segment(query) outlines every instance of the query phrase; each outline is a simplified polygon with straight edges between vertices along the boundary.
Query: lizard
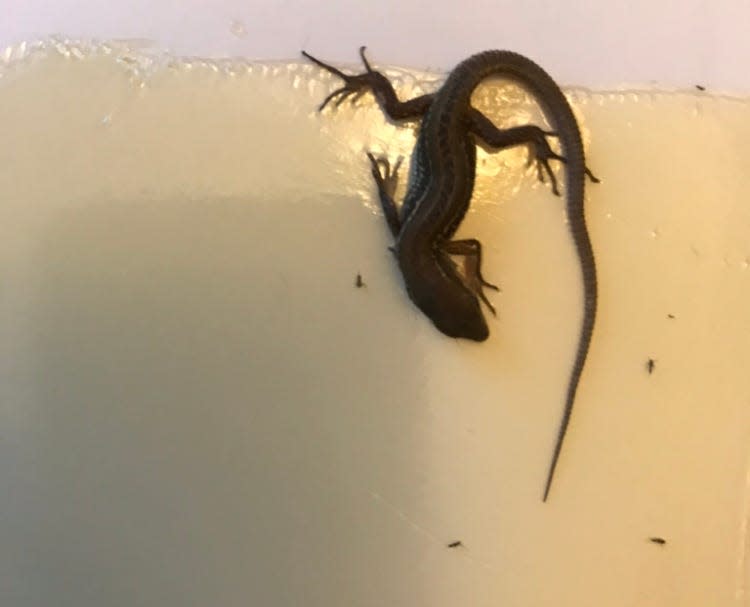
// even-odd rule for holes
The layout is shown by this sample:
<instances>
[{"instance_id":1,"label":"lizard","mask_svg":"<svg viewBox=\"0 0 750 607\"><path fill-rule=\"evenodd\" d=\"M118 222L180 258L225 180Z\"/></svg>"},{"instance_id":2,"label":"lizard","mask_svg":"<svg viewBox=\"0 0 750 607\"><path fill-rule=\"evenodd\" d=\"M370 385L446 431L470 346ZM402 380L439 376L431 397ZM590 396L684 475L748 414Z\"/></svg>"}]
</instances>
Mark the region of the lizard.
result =
<instances>
[{"instance_id":1,"label":"lizard","mask_svg":"<svg viewBox=\"0 0 750 607\"><path fill-rule=\"evenodd\" d=\"M566 399L543 494L543 501L547 500L569 423L578 386L591 342L597 309L597 279L595 262L584 214L584 184L586 175L594 183L600 182L586 166L582 140L576 119L565 96L551 77L532 60L511 51L493 50L478 53L461 62L451 71L438 91L401 102L390 81L370 65L362 46L359 53L366 71L351 76L303 51L307 59L343 80L344 84L329 94L319 106L321 112L332 100L338 106L349 97L354 99L371 90L385 114L392 120L422 119L413 153L407 193L399 210L393 198L400 160L392 169L388 160L367 153L384 215L395 241L391 249L397 260L410 298L443 334L481 342L489 337L489 330L479 302L483 302L494 315L494 308L485 295L484 288L498 289L483 278L481 271L482 246L477 239L452 240L469 207L474 186L477 141L497 150L524 144L532 149L540 181L549 176L553 193L560 196L556 178L548 161L555 160L565 164L567 213L571 233L579 259L583 279L584 311L576 353L568 384ZM471 106L471 94L482 81L493 76L508 78L530 92L540 104L555 131L545 131L533 124L499 129L482 113ZM548 136L559 138L564 155L554 153L547 140ZM452 257L464 257L464 273L460 273Z\"/></svg>"}]
</instances>

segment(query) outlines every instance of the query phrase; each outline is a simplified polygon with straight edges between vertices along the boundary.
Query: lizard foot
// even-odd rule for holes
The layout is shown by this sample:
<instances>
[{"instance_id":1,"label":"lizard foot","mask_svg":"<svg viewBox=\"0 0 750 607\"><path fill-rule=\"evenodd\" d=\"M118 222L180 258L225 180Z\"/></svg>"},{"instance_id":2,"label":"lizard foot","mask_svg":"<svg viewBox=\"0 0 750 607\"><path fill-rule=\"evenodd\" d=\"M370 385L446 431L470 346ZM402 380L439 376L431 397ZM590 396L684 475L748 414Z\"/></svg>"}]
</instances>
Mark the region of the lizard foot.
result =
<instances>
[{"instance_id":1,"label":"lizard foot","mask_svg":"<svg viewBox=\"0 0 750 607\"><path fill-rule=\"evenodd\" d=\"M494 316L496 316L496 310L484 293L484 287L489 288L499 292L499 287L485 280L481 273L482 255L482 247L480 242L476 239L466 239L462 240L450 241L443 245L445 251L451 255L464 256L464 280L467 287L484 303Z\"/></svg>"},{"instance_id":2,"label":"lizard foot","mask_svg":"<svg viewBox=\"0 0 750 607\"><path fill-rule=\"evenodd\" d=\"M345 100L353 95L352 104L366 92L372 89L378 77L383 78L379 73L373 70L366 58L365 53L366 47L362 46L359 50L361 58L366 70L363 74L352 75L346 74L332 65L327 64L302 50L302 55L320 67L340 78L344 81L344 85L330 93L319 106L318 111L322 111L331 101L335 100L335 107L340 106Z\"/></svg>"},{"instance_id":3,"label":"lizard foot","mask_svg":"<svg viewBox=\"0 0 750 607\"><path fill-rule=\"evenodd\" d=\"M367 151L367 156L371 164L371 171L379 191L386 193L389 197L393 198L398 182L398 172L404 159L400 155L392 168L389 161L385 156L377 158L371 153Z\"/></svg>"},{"instance_id":4,"label":"lizard foot","mask_svg":"<svg viewBox=\"0 0 750 607\"><path fill-rule=\"evenodd\" d=\"M555 195L560 196L557 180L549 164L549 160L557 160L563 164L567 164L567 158L554 152L551 148L546 138L547 136L556 137L559 135L555 132L539 130L540 136L535 138L532 142L533 152L529 159L529 165L535 162L539 181L545 184L545 172L550 179L552 190ZM594 183L600 183L600 180L585 166L584 168L586 176Z\"/></svg>"}]
</instances>

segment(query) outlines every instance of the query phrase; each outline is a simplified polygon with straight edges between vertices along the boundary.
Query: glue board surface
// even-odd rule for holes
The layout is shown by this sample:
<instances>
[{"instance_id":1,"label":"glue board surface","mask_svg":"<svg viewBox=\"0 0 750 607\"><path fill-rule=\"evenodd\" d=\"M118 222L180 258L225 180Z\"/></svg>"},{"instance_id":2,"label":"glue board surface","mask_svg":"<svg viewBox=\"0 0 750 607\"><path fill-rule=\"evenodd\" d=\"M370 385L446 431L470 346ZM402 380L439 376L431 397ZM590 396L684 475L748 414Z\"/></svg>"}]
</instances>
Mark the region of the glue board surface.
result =
<instances>
[{"instance_id":1,"label":"glue board surface","mask_svg":"<svg viewBox=\"0 0 750 607\"><path fill-rule=\"evenodd\" d=\"M540 501L579 334L582 310L580 271L566 221L565 205L528 165L528 150L479 151L475 200L457 235L483 242L483 275L502 289L487 293L499 313L488 316L491 338L481 344L447 338L408 300L364 153L404 160L396 199L403 198L416 125L388 123L370 95L317 114L316 107L340 83L311 64L257 64L176 58L113 44L43 43L7 53L0 74L0 601L7 606L381 606L732 607L745 605L750 417L750 101L701 91L566 91L582 127L589 167L602 181L587 185L586 214L599 272L599 310L591 347L549 501ZM545 122L531 98L508 83L487 81L473 101L499 126ZM436 89L443 75L385 69L403 99Z\"/></svg>"}]
</instances>

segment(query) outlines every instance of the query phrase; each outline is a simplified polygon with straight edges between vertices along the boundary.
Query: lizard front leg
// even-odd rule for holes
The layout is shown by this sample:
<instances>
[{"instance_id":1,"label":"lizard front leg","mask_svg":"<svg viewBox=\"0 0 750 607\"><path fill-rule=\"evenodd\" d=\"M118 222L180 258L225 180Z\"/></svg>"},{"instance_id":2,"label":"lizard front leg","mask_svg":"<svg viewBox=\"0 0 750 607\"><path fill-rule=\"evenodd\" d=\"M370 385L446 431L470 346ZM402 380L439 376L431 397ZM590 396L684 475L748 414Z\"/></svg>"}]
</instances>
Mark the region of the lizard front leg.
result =
<instances>
[{"instance_id":1,"label":"lizard front leg","mask_svg":"<svg viewBox=\"0 0 750 607\"><path fill-rule=\"evenodd\" d=\"M441 247L447 254L462 256L465 258L464 269L465 274L464 279L466 285L471 291L475 293L495 316L497 311L484 294L484 287L490 288L496 291L500 290L498 286L488 282L484 279L481 272L482 256L482 244L476 239L465 239L445 242Z\"/></svg>"},{"instance_id":2,"label":"lizard front leg","mask_svg":"<svg viewBox=\"0 0 750 607\"><path fill-rule=\"evenodd\" d=\"M397 206L394 200L394 196L397 184L398 173L402 160L401 156L392 168L387 158L377 158L368 151L367 156L370 161L372 175L378 189L379 197L384 214L389 227L394 238L398 238L402 225Z\"/></svg>"}]
</instances>

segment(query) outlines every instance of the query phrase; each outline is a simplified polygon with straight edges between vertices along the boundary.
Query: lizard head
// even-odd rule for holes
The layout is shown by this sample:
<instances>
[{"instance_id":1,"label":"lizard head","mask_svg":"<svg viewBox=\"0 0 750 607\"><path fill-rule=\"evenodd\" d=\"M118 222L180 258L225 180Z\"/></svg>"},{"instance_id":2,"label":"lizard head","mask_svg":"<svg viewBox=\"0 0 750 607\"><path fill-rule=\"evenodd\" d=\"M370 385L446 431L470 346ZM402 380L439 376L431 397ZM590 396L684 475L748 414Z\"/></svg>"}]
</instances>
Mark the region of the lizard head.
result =
<instances>
[{"instance_id":1,"label":"lizard head","mask_svg":"<svg viewBox=\"0 0 750 607\"><path fill-rule=\"evenodd\" d=\"M408 282L407 287L410 297L439 330L447 336L481 342L486 340L489 335L489 330L477 297L462 283L458 281L443 282L440 289L409 288Z\"/></svg>"},{"instance_id":2,"label":"lizard head","mask_svg":"<svg viewBox=\"0 0 750 607\"><path fill-rule=\"evenodd\" d=\"M428 315L439 330L443 333L451 337L466 339L479 342L487 340L489 334L489 330L478 300L472 293L465 291L463 295L452 300L443 300L440 306L432 310Z\"/></svg>"}]
</instances>

